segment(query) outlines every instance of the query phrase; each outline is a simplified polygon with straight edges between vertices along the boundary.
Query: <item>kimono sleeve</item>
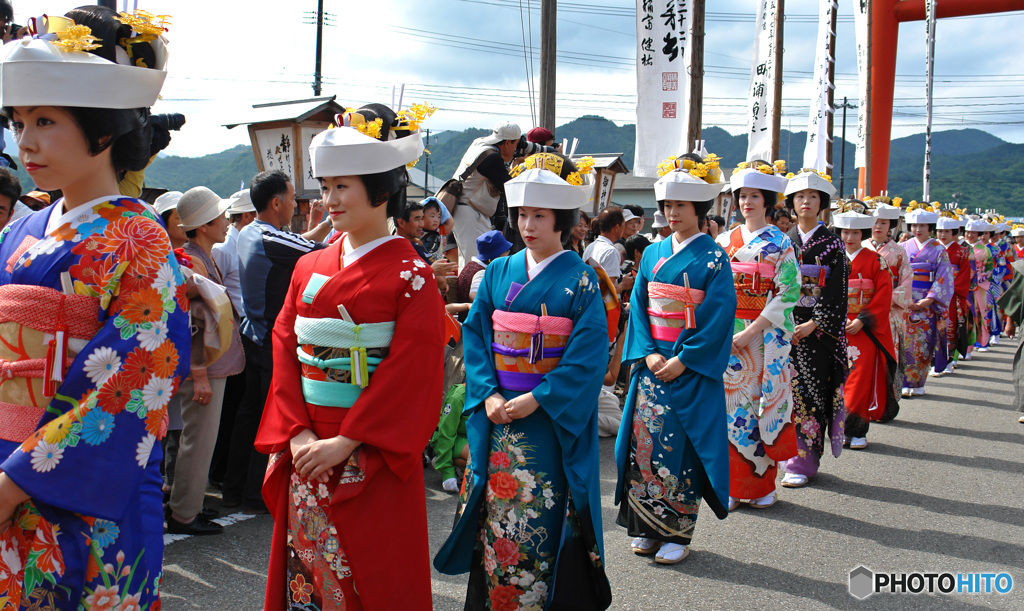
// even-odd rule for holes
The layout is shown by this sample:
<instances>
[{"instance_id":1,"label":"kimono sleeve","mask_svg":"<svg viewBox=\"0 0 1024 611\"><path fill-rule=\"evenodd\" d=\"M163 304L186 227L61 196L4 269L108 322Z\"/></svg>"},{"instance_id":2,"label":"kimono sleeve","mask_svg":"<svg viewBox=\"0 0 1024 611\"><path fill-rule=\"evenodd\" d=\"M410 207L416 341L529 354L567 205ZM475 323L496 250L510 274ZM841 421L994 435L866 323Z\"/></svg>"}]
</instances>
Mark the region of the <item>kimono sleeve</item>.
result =
<instances>
[{"instance_id":1,"label":"kimono sleeve","mask_svg":"<svg viewBox=\"0 0 1024 611\"><path fill-rule=\"evenodd\" d=\"M878 261L871 261L872 279L874 286L874 293L870 302L857 316L863 323L866 329L874 331L882 325L889 326L889 319L890 305L892 297L892 287L891 278L888 273L881 265L881 257L876 254Z\"/></svg>"},{"instance_id":2,"label":"kimono sleeve","mask_svg":"<svg viewBox=\"0 0 1024 611\"><path fill-rule=\"evenodd\" d=\"M182 277L165 231L158 222L145 216L125 214L71 249L82 260L90 260L102 273L102 285L75 277L76 292L99 297L103 326L74 359L50 404L39 429L4 461L1 469L36 502L88 516L118 521L132 508L129 503L137 497L143 475L162 455L159 445L167 430L167 405L189 370L190 332Z\"/></svg>"},{"instance_id":3,"label":"kimono sleeve","mask_svg":"<svg viewBox=\"0 0 1024 611\"><path fill-rule=\"evenodd\" d=\"M697 331L686 338L679 347L678 358L687 368L699 374L712 379L721 380L727 366L732 345L737 300L730 263L723 253L717 260L722 264L709 272L709 278L705 288L705 299L695 310Z\"/></svg>"},{"instance_id":4,"label":"kimono sleeve","mask_svg":"<svg viewBox=\"0 0 1024 611\"><path fill-rule=\"evenodd\" d=\"M892 302L895 306L905 310L908 308L913 298L912 287L912 271L908 257L903 249L898 246L894 246L897 257L898 284L893 293Z\"/></svg>"},{"instance_id":5,"label":"kimono sleeve","mask_svg":"<svg viewBox=\"0 0 1024 611\"><path fill-rule=\"evenodd\" d=\"M830 269L829 276L813 310L812 319L819 330L828 335L837 339L843 334L846 320L848 285L848 276L847 269L848 259L841 248L833 246L828 253L826 260Z\"/></svg>"},{"instance_id":6,"label":"kimono sleeve","mask_svg":"<svg viewBox=\"0 0 1024 611\"><path fill-rule=\"evenodd\" d=\"M658 352L650 330L650 320L648 316L649 299L648 284L650 280L647 275L654 269L650 259L657 255L658 248L649 248L644 253L639 271L636 276L631 295L628 325L623 351L622 362L627 365Z\"/></svg>"},{"instance_id":7,"label":"kimono sleeve","mask_svg":"<svg viewBox=\"0 0 1024 611\"><path fill-rule=\"evenodd\" d=\"M782 330L788 336L794 332L794 325L792 312L799 297L800 287L800 280L793 247L791 241L784 237L781 246L781 251L775 260L775 278L776 292L768 302L760 314L769 321L773 326Z\"/></svg>"},{"instance_id":8,"label":"kimono sleeve","mask_svg":"<svg viewBox=\"0 0 1024 611\"><path fill-rule=\"evenodd\" d=\"M466 374L466 395L464 411L473 411L482 408L484 401L492 395L499 392L491 344L493 339L492 315L495 309L494 302L495 286L498 282L499 265L504 265L507 261L498 260L488 265L466 321L462 328L463 349Z\"/></svg>"},{"instance_id":9,"label":"kimono sleeve","mask_svg":"<svg viewBox=\"0 0 1024 611\"><path fill-rule=\"evenodd\" d=\"M271 454L282 451L289 447L290 440L304 430L313 428L301 387L301 366L297 358L298 339L295 330L295 322L297 315L297 305L305 275L296 271L292 276L286 296L273 328L272 343L274 370L260 426L254 446L260 452Z\"/></svg>"},{"instance_id":10,"label":"kimono sleeve","mask_svg":"<svg viewBox=\"0 0 1024 611\"><path fill-rule=\"evenodd\" d=\"M540 383L532 392L535 399L556 424L574 437L580 437L597 412L597 402L608 360L599 356L607 354L607 324L602 302L595 282L591 282L584 287L581 283L573 304L574 317L573 329L559 363L553 370L545 375Z\"/></svg>"},{"instance_id":11,"label":"kimono sleeve","mask_svg":"<svg viewBox=\"0 0 1024 611\"><path fill-rule=\"evenodd\" d=\"M379 450L392 472L403 480L422 465L420 456L439 420L439 402L443 396L444 307L432 270L417 258L410 279L396 291L394 298L397 302L395 327L388 354L373 373L370 384L364 389L341 424L339 434Z\"/></svg>"},{"instance_id":12,"label":"kimono sleeve","mask_svg":"<svg viewBox=\"0 0 1024 611\"><path fill-rule=\"evenodd\" d=\"M936 266L935 279L926 297L934 299L933 308L935 312L944 312L949 304L954 292L954 272L947 253L944 248L938 247L938 254L936 262Z\"/></svg>"}]
</instances>

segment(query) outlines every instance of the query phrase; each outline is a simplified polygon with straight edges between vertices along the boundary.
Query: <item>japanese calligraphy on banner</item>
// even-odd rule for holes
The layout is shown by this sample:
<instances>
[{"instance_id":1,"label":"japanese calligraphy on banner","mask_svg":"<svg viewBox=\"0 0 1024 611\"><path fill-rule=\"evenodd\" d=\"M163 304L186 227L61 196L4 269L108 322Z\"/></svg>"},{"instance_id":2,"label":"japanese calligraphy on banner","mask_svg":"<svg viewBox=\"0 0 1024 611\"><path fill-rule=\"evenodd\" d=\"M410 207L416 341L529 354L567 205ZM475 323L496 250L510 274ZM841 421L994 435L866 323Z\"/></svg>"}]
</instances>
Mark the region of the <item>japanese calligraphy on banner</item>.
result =
<instances>
[{"instance_id":1,"label":"japanese calligraphy on banner","mask_svg":"<svg viewBox=\"0 0 1024 611\"><path fill-rule=\"evenodd\" d=\"M923 172L923 200L927 202L930 198L930 185L932 138L933 102L934 54L935 43L936 9L936 0L925 0L926 6L926 109L925 158Z\"/></svg>"},{"instance_id":2,"label":"japanese calligraphy on banner","mask_svg":"<svg viewBox=\"0 0 1024 611\"><path fill-rule=\"evenodd\" d=\"M692 54L690 39L692 25L690 0L637 0L637 110L636 141L633 174L637 176L657 177L657 165L666 158L686 152L688 142L690 77L689 73Z\"/></svg>"},{"instance_id":3,"label":"japanese calligraphy on banner","mask_svg":"<svg viewBox=\"0 0 1024 611\"><path fill-rule=\"evenodd\" d=\"M819 21L818 36L815 59L814 82L816 89L816 96L811 103L809 117L807 141L805 149L803 167L825 172L831 170L827 160L827 148L832 142L828 133L828 116L835 111L829 104L829 91L835 87L830 78L830 67L834 60L834 54L831 48L831 41L834 34L831 27L833 11L837 11L837 5L834 0L819 0Z\"/></svg>"},{"instance_id":4,"label":"japanese calligraphy on banner","mask_svg":"<svg viewBox=\"0 0 1024 611\"><path fill-rule=\"evenodd\" d=\"M856 138L856 144L855 167L859 168L866 167L868 119L868 108L869 104L868 87L869 58L868 53L870 0L853 0L857 57L859 102L858 107L858 124Z\"/></svg>"},{"instance_id":5,"label":"japanese calligraphy on banner","mask_svg":"<svg viewBox=\"0 0 1024 611\"><path fill-rule=\"evenodd\" d=\"M759 0L757 11L753 61L748 96L749 122L747 160L758 159L772 161L772 124L773 116L776 111L774 98L775 78L776 12L778 8L777 0Z\"/></svg>"}]
</instances>

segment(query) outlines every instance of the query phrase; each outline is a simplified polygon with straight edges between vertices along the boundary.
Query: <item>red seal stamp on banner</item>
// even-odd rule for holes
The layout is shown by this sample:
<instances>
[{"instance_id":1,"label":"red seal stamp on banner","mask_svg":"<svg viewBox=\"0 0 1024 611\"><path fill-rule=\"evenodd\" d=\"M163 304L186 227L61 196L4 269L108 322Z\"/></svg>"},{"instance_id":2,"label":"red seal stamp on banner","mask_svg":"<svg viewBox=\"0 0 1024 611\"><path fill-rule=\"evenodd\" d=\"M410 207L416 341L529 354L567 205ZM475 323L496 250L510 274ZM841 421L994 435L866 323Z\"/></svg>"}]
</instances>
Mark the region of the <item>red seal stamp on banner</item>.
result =
<instances>
[{"instance_id":1,"label":"red seal stamp on banner","mask_svg":"<svg viewBox=\"0 0 1024 611\"><path fill-rule=\"evenodd\" d=\"M678 88L678 72L662 72L662 85L663 91L676 91Z\"/></svg>"},{"instance_id":2,"label":"red seal stamp on banner","mask_svg":"<svg viewBox=\"0 0 1024 611\"><path fill-rule=\"evenodd\" d=\"M676 118L676 102L663 102L663 108L662 113L663 119L672 119Z\"/></svg>"}]
</instances>

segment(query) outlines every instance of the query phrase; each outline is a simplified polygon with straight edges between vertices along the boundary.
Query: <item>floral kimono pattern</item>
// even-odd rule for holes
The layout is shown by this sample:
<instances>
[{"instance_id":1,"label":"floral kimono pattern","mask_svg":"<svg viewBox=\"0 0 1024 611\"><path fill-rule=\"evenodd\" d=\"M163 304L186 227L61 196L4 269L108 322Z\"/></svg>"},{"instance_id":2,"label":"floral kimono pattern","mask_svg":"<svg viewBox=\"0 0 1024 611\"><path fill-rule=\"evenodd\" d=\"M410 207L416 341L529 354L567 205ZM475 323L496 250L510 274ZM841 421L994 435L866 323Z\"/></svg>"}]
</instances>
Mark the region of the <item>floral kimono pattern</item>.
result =
<instances>
[{"instance_id":1,"label":"floral kimono pattern","mask_svg":"<svg viewBox=\"0 0 1024 611\"><path fill-rule=\"evenodd\" d=\"M31 497L16 510L12 526L0 536L0 609L158 609L162 562L161 443L168 427L167 404L188 371L189 323L182 276L162 223L147 203L129 198L102 199L80 206L60 216L62 201L10 224L0 236L0 315L0 362L15 374L0 382L0 468ZM64 363L58 386L51 392L44 380L52 363ZM48 364L42 376L19 368L45 360ZM90 326L91 337L74 331L84 325ZM45 312L56 303L52 318ZM51 333L41 330L56 324Z\"/></svg>"},{"instance_id":2,"label":"floral kimono pattern","mask_svg":"<svg viewBox=\"0 0 1024 611\"><path fill-rule=\"evenodd\" d=\"M977 347L988 347L990 336L989 318L991 309L989 303L989 289L992 277L993 267L992 253L986 245L979 241L972 244L968 242L965 247L971 256L972 274L972 289L970 295L970 306L974 323L972 327Z\"/></svg>"},{"instance_id":3,"label":"floral kimono pattern","mask_svg":"<svg viewBox=\"0 0 1024 611\"><path fill-rule=\"evenodd\" d=\"M905 338L907 319L912 296L912 272L906 252L898 243L891 239L879 244L873 238L863 241L863 246L871 249L880 255L883 267L888 273L892 282L892 304L890 312L890 330L896 352L897 368L893 382L896 396L900 395L906 371Z\"/></svg>"},{"instance_id":4,"label":"floral kimono pattern","mask_svg":"<svg viewBox=\"0 0 1024 611\"><path fill-rule=\"evenodd\" d=\"M573 253L562 252L532 279L528 275L525 251L490 263L463 330L466 362L466 412L471 413L466 425L470 451L455 527L433 561L436 568L446 574L470 573L466 608L497 611L540 610L549 608L606 609L612 597L604 571L597 436L597 399L607 360L593 357L608 352L604 310L594 272ZM513 355L498 341L509 335L498 324L513 319L560 325L554 348L547 331L539 332L529 341L531 360ZM488 419L483 403L496 392L507 400L523 394L527 385L540 405L531 415L498 426ZM509 362L516 362L518 370L507 369ZM543 356L550 349L561 356ZM534 348L541 358L533 360ZM543 365L547 372L534 371Z\"/></svg>"},{"instance_id":5,"label":"floral kimono pattern","mask_svg":"<svg viewBox=\"0 0 1024 611\"><path fill-rule=\"evenodd\" d=\"M954 272L945 249L934 238L919 246L913 238L902 244L911 262L913 273L913 303L929 297L934 301L927 309L911 311L908 317L905 352L907 365L904 388L923 388L933 362L937 341L946 339L946 311L954 291Z\"/></svg>"},{"instance_id":6,"label":"floral kimono pattern","mask_svg":"<svg viewBox=\"0 0 1024 611\"><path fill-rule=\"evenodd\" d=\"M793 246L789 238L773 225L768 225L745 242L741 226L719 237L718 241L735 262L760 263L773 269L773 287L760 314L770 322L763 332L738 354L732 354L724 376L730 453L730 496L739 499L753 499L760 498L774 491L778 463L797 455L796 435L793 424L790 352L794 328L793 311L800 295L800 279ZM742 332L751 321L738 317L735 322L735 332ZM737 267L734 263L732 272L737 276ZM737 316L740 310L738 299Z\"/></svg>"},{"instance_id":7,"label":"floral kimono pattern","mask_svg":"<svg viewBox=\"0 0 1024 611\"><path fill-rule=\"evenodd\" d=\"M846 413L843 396L843 386L848 370L845 332L847 289L847 259L842 241L823 226L818 226L804 243L796 227L788 233L797 250L801 278L800 297L794 309L794 325L800 325L812 320L816 323L816 330L793 346L793 395L798 454L786 463L786 471L811 477L817 474L820 458L825 454L826 441L833 456L838 457L843 448Z\"/></svg>"},{"instance_id":8,"label":"floral kimono pattern","mask_svg":"<svg viewBox=\"0 0 1024 611\"><path fill-rule=\"evenodd\" d=\"M988 244L992 256L993 266L992 279L989 285L989 327L991 335L998 338L1002 330L1002 321L997 303L1005 288L1006 279L1010 274L1008 251L1008 246L1002 241Z\"/></svg>"}]
</instances>

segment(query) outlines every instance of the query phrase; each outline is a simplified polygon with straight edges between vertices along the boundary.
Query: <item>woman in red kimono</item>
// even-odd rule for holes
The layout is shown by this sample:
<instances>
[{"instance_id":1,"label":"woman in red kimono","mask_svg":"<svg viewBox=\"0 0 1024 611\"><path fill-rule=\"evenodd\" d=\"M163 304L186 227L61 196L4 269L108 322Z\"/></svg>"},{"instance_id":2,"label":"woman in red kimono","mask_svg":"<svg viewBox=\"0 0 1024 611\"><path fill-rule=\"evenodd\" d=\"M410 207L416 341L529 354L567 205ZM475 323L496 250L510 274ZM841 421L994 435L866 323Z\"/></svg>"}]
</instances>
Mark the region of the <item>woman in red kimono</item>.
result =
<instances>
[{"instance_id":1,"label":"woman in red kimono","mask_svg":"<svg viewBox=\"0 0 1024 611\"><path fill-rule=\"evenodd\" d=\"M437 422L441 394L444 308L430 267L418 257L409 240L390 235L386 218L400 214L406 181L405 163L416 160L424 149L417 126L425 113L396 113L378 104L337 116L338 127L316 135L310 144L310 158L335 230L342 235L327 248L306 255L296 264L285 303L272 331L275 369L255 448L271 455L262 495L275 520L265 609L430 609L431 596L425 499L421 454ZM379 139L363 133L377 134L373 127L380 118Z\"/></svg>"},{"instance_id":2,"label":"woman in red kimono","mask_svg":"<svg viewBox=\"0 0 1024 611\"><path fill-rule=\"evenodd\" d=\"M870 420L880 420L888 403L897 401L891 382L897 365L889 321L892 288L891 277L884 267L879 254L863 247L863 242L868 236L875 221L874 217L854 211L866 209L861 202L853 201L840 207L841 212L833 216L834 226L840 230L850 264L846 333L851 369L845 384L844 398L847 409L845 431L850 449L863 449L867 447L866 437Z\"/></svg>"}]
</instances>

